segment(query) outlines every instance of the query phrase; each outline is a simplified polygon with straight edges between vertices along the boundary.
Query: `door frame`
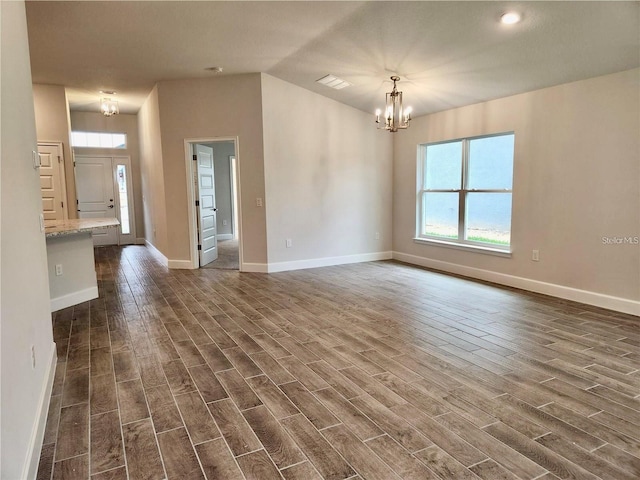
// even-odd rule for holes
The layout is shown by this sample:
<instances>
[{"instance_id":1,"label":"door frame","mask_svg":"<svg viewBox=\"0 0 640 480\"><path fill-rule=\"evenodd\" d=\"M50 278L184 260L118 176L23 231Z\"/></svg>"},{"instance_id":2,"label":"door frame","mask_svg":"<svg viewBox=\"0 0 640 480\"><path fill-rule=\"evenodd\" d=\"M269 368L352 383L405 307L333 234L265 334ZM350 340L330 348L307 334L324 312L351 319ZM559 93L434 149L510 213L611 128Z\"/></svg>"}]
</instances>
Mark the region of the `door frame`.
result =
<instances>
[{"instance_id":1,"label":"door frame","mask_svg":"<svg viewBox=\"0 0 640 480\"><path fill-rule=\"evenodd\" d=\"M193 164L194 144L203 144L229 142L233 142L236 161L236 184L235 186L236 198L232 198L232 208L237 208L238 222L238 229L237 233L239 253L239 271L243 271L242 213L241 198L241 183L240 168L239 141L238 137L213 137L194 138L186 138L184 140L187 192L187 202L190 248L190 261L192 270L200 268L198 250L197 251L198 240L197 223L195 203L196 199L194 179L195 171Z\"/></svg>"},{"instance_id":2,"label":"door frame","mask_svg":"<svg viewBox=\"0 0 640 480\"><path fill-rule=\"evenodd\" d=\"M233 201L231 206L232 210L232 239L237 240L239 239L238 226L239 221L238 216L238 210L235 204L235 200L237 197L237 178L238 172L236 156L235 154L228 157L229 161L229 178L231 189L231 193Z\"/></svg>"},{"instance_id":3,"label":"door frame","mask_svg":"<svg viewBox=\"0 0 640 480\"><path fill-rule=\"evenodd\" d=\"M134 197L131 158L129 155L115 155L111 157L112 159L112 173L114 185L114 192L116 203L116 207L119 213L121 210L120 197L117 178L117 164L124 164L126 168L127 198L129 214L130 234L121 234L121 226L118 227L118 245L123 245L121 238L123 236L129 237L130 243L126 243L126 245L135 245L137 239Z\"/></svg>"},{"instance_id":4,"label":"door frame","mask_svg":"<svg viewBox=\"0 0 640 480\"><path fill-rule=\"evenodd\" d=\"M118 226L116 234L117 238L117 245L125 245L136 244L137 235L136 230L135 210L132 171L131 158L129 155L112 155L106 154L102 155L96 154L79 154L74 151L74 180L77 184L76 157L89 158L111 158L111 175L114 191L114 207L117 212L116 218L120 216L120 199L117 178L117 165L122 164L126 165L127 171L127 196L129 211L130 234L121 235L121 226ZM130 237L129 240L134 240L130 243L122 243L121 238L123 236ZM77 188L76 191L76 201L78 201L77 196Z\"/></svg>"},{"instance_id":5,"label":"door frame","mask_svg":"<svg viewBox=\"0 0 640 480\"><path fill-rule=\"evenodd\" d=\"M59 163L60 168L59 172L61 176L61 194L64 204L62 208L63 212L63 220L68 220L69 216L69 202L67 198L66 179L66 174L64 153L63 142L57 141L47 141L37 140L37 147L44 146L56 146L58 151Z\"/></svg>"}]
</instances>

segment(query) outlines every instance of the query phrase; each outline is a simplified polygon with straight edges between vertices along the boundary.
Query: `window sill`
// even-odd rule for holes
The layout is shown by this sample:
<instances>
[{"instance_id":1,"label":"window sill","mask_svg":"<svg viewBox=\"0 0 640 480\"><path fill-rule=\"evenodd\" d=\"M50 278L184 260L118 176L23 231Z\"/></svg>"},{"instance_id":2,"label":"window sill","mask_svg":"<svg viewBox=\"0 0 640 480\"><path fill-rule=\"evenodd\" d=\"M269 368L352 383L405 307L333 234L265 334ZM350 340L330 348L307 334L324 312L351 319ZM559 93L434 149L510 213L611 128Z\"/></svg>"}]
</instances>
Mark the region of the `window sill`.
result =
<instances>
[{"instance_id":1,"label":"window sill","mask_svg":"<svg viewBox=\"0 0 640 480\"><path fill-rule=\"evenodd\" d=\"M507 258L511 258L513 253L509 250L505 250L481 246L478 245L464 244L440 240L417 237L413 239L415 243L442 247L491 255Z\"/></svg>"}]
</instances>

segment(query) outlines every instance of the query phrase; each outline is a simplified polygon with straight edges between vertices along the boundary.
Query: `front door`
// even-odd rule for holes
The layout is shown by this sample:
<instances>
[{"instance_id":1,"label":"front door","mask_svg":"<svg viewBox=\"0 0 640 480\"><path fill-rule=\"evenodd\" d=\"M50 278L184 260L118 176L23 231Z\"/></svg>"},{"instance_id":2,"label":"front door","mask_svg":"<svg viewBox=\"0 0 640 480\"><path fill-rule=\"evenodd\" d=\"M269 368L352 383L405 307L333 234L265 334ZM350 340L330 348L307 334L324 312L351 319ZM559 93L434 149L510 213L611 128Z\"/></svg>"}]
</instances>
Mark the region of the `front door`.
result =
<instances>
[{"instance_id":1,"label":"front door","mask_svg":"<svg viewBox=\"0 0 640 480\"><path fill-rule=\"evenodd\" d=\"M200 263L200 267L210 263L218 258L216 220L216 210L213 153L213 148L197 144L195 146L195 159L197 166L197 194L198 244Z\"/></svg>"},{"instance_id":2,"label":"front door","mask_svg":"<svg viewBox=\"0 0 640 480\"><path fill-rule=\"evenodd\" d=\"M117 218L115 206L114 183L112 157L89 157L75 156L76 189L78 202L78 218ZM93 241L95 246L118 244L118 228L107 228L93 231Z\"/></svg>"},{"instance_id":3,"label":"front door","mask_svg":"<svg viewBox=\"0 0 640 480\"><path fill-rule=\"evenodd\" d=\"M38 152L40 159L40 182L42 201L43 214L45 220L65 220L67 217L67 211L65 205L66 197L64 174L64 162L62 148L62 144L58 143L38 143Z\"/></svg>"}]
</instances>

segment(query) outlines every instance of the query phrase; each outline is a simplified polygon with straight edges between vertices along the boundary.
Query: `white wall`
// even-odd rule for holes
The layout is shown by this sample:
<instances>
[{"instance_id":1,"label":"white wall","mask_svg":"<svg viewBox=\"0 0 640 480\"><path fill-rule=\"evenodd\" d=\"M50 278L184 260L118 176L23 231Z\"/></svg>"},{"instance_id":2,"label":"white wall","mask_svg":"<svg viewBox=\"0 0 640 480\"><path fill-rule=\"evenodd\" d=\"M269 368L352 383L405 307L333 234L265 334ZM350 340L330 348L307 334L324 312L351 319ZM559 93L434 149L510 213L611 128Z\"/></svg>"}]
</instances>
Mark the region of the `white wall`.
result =
<instances>
[{"instance_id":1,"label":"white wall","mask_svg":"<svg viewBox=\"0 0 640 480\"><path fill-rule=\"evenodd\" d=\"M138 124L140 152L140 158L142 206L145 239L166 255L168 250L167 235L167 222L165 204L164 170L163 165L157 85L152 90L138 113Z\"/></svg>"},{"instance_id":2,"label":"white wall","mask_svg":"<svg viewBox=\"0 0 640 480\"><path fill-rule=\"evenodd\" d=\"M77 148L73 149L76 155L130 156L131 162L131 178L133 189L133 194L136 236L144 239L144 219L142 207L142 192L140 168L140 149L138 137L138 122L137 115L123 114L107 117L98 112L71 111L70 114L72 130L79 131L126 133L127 137L127 149Z\"/></svg>"},{"instance_id":3,"label":"white wall","mask_svg":"<svg viewBox=\"0 0 640 480\"><path fill-rule=\"evenodd\" d=\"M512 284L560 295L614 307L623 304L639 313L640 287L640 245L603 245L602 237L625 236L640 236L640 69L628 71L567 84L413 119L411 128L394 137L394 232L393 245L399 259ZM512 239L513 255L510 259L414 243L416 210L416 152L417 144L506 131L515 131ZM540 250L540 262L531 262L532 249ZM541 282L563 288L551 288L534 282Z\"/></svg>"},{"instance_id":4,"label":"white wall","mask_svg":"<svg viewBox=\"0 0 640 480\"><path fill-rule=\"evenodd\" d=\"M262 90L268 250L269 271L364 259L364 255L391 252L392 172L392 134L376 130L373 116L270 76L262 74ZM286 248L286 239L292 239L292 248Z\"/></svg>"},{"instance_id":5,"label":"white wall","mask_svg":"<svg viewBox=\"0 0 640 480\"><path fill-rule=\"evenodd\" d=\"M77 218L77 210L72 206L76 204L76 194L72 152L70 145L70 125L69 108L65 88L58 85L51 85L33 84L33 96L34 100L37 137L39 142L62 142L67 197L66 202L69 218Z\"/></svg>"},{"instance_id":6,"label":"white wall","mask_svg":"<svg viewBox=\"0 0 640 480\"><path fill-rule=\"evenodd\" d=\"M44 233L40 231L39 218L41 203L38 171L33 168L32 151L37 149L36 132L24 2L4 2L0 3L1 31L1 159L0 241L1 247L0 311L1 333L1 458L0 477L4 479L34 478L40 451L55 359L49 303L49 293ZM36 367L32 368L31 345L35 348Z\"/></svg>"},{"instance_id":7,"label":"white wall","mask_svg":"<svg viewBox=\"0 0 640 480\"><path fill-rule=\"evenodd\" d=\"M94 246L91 232L77 234L54 236L46 239L49 287L51 302L51 311L56 311L94 299L98 297L98 292L94 253ZM61 265L63 269L62 275L56 275L56 265Z\"/></svg>"},{"instance_id":8,"label":"white wall","mask_svg":"<svg viewBox=\"0 0 640 480\"><path fill-rule=\"evenodd\" d=\"M190 252L190 241L188 223L187 188L184 139L222 138L238 137L237 152L240 184L243 263L266 264L265 208L255 206L255 197L264 197L263 148L260 74L242 75L160 82L157 87L164 182L164 192L166 200L167 249L159 248L172 263L189 264Z\"/></svg>"},{"instance_id":9,"label":"white wall","mask_svg":"<svg viewBox=\"0 0 640 480\"><path fill-rule=\"evenodd\" d=\"M217 235L229 235L233 233L233 227L232 190L231 185L229 156L235 156L235 151L233 142L218 142L216 143L206 144L213 148L214 158L215 191L217 214ZM226 225L223 224L226 219Z\"/></svg>"}]
</instances>

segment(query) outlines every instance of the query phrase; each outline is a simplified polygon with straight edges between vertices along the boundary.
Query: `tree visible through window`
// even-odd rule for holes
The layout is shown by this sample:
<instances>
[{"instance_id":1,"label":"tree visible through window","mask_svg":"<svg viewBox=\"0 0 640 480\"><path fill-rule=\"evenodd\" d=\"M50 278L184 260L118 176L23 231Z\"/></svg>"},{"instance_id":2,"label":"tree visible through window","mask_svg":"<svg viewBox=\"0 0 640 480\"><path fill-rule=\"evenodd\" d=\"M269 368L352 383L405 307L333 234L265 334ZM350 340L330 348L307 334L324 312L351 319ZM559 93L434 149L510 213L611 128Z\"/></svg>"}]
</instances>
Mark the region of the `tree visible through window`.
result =
<instances>
[{"instance_id":1,"label":"tree visible through window","mask_svg":"<svg viewBox=\"0 0 640 480\"><path fill-rule=\"evenodd\" d=\"M463 244L475 244L508 250L510 245L514 140L514 133L501 134L421 145L419 173L422 180L419 194L418 237L441 240Z\"/></svg>"}]
</instances>

